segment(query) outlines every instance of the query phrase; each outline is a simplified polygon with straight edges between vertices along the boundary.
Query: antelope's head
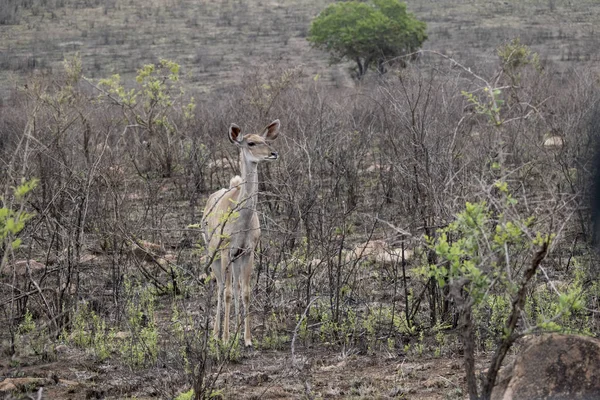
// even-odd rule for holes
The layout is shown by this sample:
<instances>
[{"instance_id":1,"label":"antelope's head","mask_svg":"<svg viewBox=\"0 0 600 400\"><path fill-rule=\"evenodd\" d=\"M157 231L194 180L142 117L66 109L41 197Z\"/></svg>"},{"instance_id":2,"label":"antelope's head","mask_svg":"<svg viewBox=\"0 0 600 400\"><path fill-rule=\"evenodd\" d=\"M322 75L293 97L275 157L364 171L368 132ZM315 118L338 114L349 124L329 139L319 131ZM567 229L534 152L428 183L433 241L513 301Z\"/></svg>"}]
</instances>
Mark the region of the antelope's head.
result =
<instances>
[{"instance_id":1,"label":"antelope's head","mask_svg":"<svg viewBox=\"0 0 600 400\"><path fill-rule=\"evenodd\" d=\"M243 158L250 162L255 163L263 161L270 161L278 159L278 154L271 146L269 142L276 139L279 133L280 122L277 118L267 126L261 134L241 134L241 128L235 124L231 124L229 131L229 140L234 144L240 148Z\"/></svg>"}]
</instances>

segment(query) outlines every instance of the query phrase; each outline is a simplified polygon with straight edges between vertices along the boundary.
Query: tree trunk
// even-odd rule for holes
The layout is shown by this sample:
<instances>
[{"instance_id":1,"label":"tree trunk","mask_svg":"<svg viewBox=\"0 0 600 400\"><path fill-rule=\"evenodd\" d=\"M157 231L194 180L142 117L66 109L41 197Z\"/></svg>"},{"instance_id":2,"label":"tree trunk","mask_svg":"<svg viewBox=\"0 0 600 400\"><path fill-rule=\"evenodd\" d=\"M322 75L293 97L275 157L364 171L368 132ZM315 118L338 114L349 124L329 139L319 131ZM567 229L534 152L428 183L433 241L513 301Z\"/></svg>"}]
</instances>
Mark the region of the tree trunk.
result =
<instances>
[{"instance_id":1,"label":"tree trunk","mask_svg":"<svg viewBox=\"0 0 600 400\"><path fill-rule=\"evenodd\" d=\"M386 73L387 71L385 63L385 59L381 58L379 60L378 58L378 63L377 68L380 75L382 75Z\"/></svg>"},{"instance_id":2,"label":"tree trunk","mask_svg":"<svg viewBox=\"0 0 600 400\"><path fill-rule=\"evenodd\" d=\"M475 340L473 328L472 313L472 308L467 299L463 299L464 303L462 312L461 313L461 322L462 338L464 350L464 362L468 391L470 400L477 400L479 399L475 374L475 369L474 352L475 354L474 344Z\"/></svg>"},{"instance_id":3,"label":"tree trunk","mask_svg":"<svg viewBox=\"0 0 600 400\"><path fill-rule=\"evenodd\" d=\"M486 378L483 385L481 400L489 400L496 381L497 374L506 355L516 339L515 331L525 304L527 293L527 286L529 282L535 275L539 266L547 254L549 242L545 241L535 254L529 267L525 270L523 278L518 291L512 302L512 309L507 321L505 329L505 335L498 346L490 364Z\"/></svg>"},{"instance_id":4,"label":"tree trunk","mask_svg":"<svg viewBox=\"0 0 600 400\"><path fill-rule=\"evenodd\" d=\"M367 72L372 60L369 58L364 59L364 62L360 57L356 57L355 62L356 60L357 66L357 79L361 81L363 77Z\"/></svg>"}]
</instances>

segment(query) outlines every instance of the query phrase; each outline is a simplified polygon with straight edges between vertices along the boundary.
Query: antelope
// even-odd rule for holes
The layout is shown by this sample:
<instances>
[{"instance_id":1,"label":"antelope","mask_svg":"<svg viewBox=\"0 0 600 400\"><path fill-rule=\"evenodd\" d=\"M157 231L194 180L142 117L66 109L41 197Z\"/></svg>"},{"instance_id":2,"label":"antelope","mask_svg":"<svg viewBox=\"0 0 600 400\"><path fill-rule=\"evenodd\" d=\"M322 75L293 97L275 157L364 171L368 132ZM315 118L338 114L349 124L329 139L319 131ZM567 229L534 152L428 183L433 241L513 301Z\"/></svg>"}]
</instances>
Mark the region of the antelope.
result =
<instances>
[{"instance_id":1,"label":"antelope","mask_svg":"<svg viewBox=\"0 0 600 400\"><path fill-rule=\"evenodd\" d=\"M241 176L234 176L230 181L229 188L221 189L210 196L205 207L201 223L204 239L207 246L212 272L216 279L218 288L217 307L214 323L214 336L218 341L221 322L221 304L224 295L225 307L222 338L225 343L229 340L229 323L232 285L235 303L235 309L238 326L242 326L239 305L239 293L241 287L244 310L244 343L247 347L252 346L249 309L250 293L250 280L253 268L255 249L260 237L260 225L256 210L258 193L258 181L257 168L259 162L278 160L278 153L270 146L269 141L276 139L279 133L280 121L277 119L270 123L261 134L242 134L239 126L232 124L229 129L229 140L240 149Z\"/></svg>"}]
</instances>

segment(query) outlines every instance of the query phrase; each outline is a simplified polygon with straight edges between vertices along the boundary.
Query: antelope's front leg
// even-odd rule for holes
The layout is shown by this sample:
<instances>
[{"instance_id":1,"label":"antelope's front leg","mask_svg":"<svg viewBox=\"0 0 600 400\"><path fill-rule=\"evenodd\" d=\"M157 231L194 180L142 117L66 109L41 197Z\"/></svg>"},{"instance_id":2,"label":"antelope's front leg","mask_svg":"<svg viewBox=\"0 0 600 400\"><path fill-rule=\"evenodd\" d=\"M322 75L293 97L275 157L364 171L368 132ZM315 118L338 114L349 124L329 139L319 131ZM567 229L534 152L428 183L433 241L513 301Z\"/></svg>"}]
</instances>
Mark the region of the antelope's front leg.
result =
<instances>
[{"instance_id":1,"label":"antelope's front leg","mask_svg":"<svg viewBox=\"0 0 600 400\"><path fill-rule=\"evenodd\" d=\"M241 272L243 271L245 259L246 258L242 250L237 250L230 255L232 261L231 265L232 271L233 291L234 303L236 319L236 323L235 327L236 337L242 325L242 321L240 309L240 304L239 300L240 294L240 288L241 284L240 280L241 276Z\"/></svg>"},{"instance_id":2,"label":"antelope's front leg","mask_svg":"<svg viewBox=\"0 0 600 400\"><path fill-rule=\"evenodd\" d=\"M250 281L253 268L254 258L254 252L250 251L243 259L240 277L240 282L241 286L244 311L244 342L246 347L252 347L250 314L250 296L251 292L250 287Z\"/></svg>"},{"instance_id":3,"label":"antelope's front leg","mask_svg":"<svg viewBox=\"0 0 600 400\"><path fill-rule=\"evenodd\" d=\"M239 261L234 261L232 266L233 270L233 288L234 306L236 318L236 324L235 329L236 335L239 330L241 326L241 317L239 304L240 282L239 265Z\"/></svg>"}]
</instances>

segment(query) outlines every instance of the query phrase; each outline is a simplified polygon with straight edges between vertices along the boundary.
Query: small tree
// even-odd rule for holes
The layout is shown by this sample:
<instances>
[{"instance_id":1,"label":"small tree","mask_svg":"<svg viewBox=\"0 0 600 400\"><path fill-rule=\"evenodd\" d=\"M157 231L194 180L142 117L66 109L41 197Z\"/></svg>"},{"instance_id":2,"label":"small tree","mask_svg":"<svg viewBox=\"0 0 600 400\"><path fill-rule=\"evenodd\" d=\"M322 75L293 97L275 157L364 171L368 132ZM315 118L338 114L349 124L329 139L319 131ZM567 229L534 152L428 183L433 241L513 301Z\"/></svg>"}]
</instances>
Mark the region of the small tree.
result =
<instances>
[{"instance_id":1,"label":"small tree","mask_svg":"<svg viewBox=\"0 0 600 400\"><path fill-rule=\"evenodd\" d=\"M172 118L176 111L182 114L185 122L191 121L195 107L195 102L192 96L187 103L183 101L185 92L179 81L180 65L170 60L162 59L159 63L144 65L138 72L136 79L137 85L128 91L121 82L121 77L117 74L107 79L103 79L99 81L98 89L102 91L105 98L122 107L123 113L128 123L127 128L133 128L138 135L138 140L145 145L151 156L147 166L143 167L138 166L139 161L133 153L131 158L138 172L143 175L154 172L158 172L164 177L171 177L179 167L177 156L177 151L183 147L181 141L183 137L179 127ZM151 164L156 160L158 164L154 169Z\"/></svg>"},{"instance_id":2,"label":"small tree","mask_svg":"<svg viewBox=\"0 0 600 400\"><path fill-rule=\"evenodd\" d=\"M315 47L328 51L332 56L334 62L339 62L345 59L357 62L357 78L361 79L366 73L370 67L375 66L380 73L386 73L385 63L391 58L415 52L427 38L425 23L416 19L412 14L407 12L405 3L395 0L372 0L368 2L351 1L334 3L330 5L316 17L311 24L308 40Z\"/></svg>"},{"instance_id":3,"label":"small tree","mask_svg":"<svg viewBox=\"0 0 600 400\"><path fill-rule=\"evenodd\" d=\"M528 285L537 272L547 253L554 235L534 230L535 217L521 217L517 210L517 201L509 192L507 182L497 182L495 186L504 202L498 202L491 208L486 202L466 203L466 209L456 216L456 220L440 231L437 239L429 238L429 246L436 254L441 263L429 265L422 270L426 276L436 279L440 286L449 285L448 297L457 305L460 315L460 328L464 351L464 360L469 396L470 400L489 400L502 362L515 341L526 334L547 330L561 330L560 326L550 320L528 329L519 324L525 305ZM477 385L475 369L475 343L474 326L477 322L472 311L494 296L508 296L511 306L502 322L501 331L494 339L496 348L480 391ZM575 293L562 297L553 320L582 307Z\"/></svg>"}]
</instances>

